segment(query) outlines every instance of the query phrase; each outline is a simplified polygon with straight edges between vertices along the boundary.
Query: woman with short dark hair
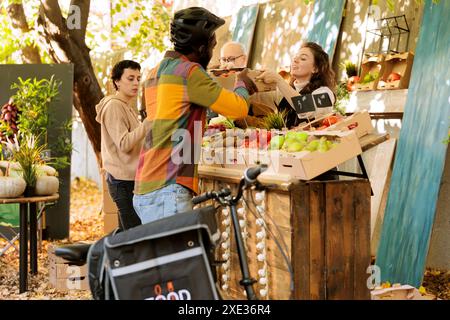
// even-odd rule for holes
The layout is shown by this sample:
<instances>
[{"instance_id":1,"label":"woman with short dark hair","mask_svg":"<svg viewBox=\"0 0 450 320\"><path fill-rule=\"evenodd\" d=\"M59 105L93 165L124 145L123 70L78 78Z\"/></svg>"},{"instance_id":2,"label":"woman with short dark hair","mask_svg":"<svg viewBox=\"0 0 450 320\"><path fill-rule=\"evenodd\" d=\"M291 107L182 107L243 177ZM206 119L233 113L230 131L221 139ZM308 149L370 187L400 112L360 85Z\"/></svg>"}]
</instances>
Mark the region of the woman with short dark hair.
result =
<instances>
[{"instance_id":1,"label":"woman with short dark hair","mask_svg":"<svg viewBox=\"0 0 450 320\"><path fill-rule=\"evenodd\" d=\"M96 119L101 125L101 143L102 167L105 171L108 190L119 211L119 226L122 231L142 224L134 209L132 201L133 197L134 181L140 150L145 136L151 127L150 122L145 119L141 124L138 118L138 112L132 105L133 99L137 98L141 76L139 63L129 60L122 60L113 67L111 78L116 93L103 98L96 107L97 115Z\"/></svg>"}]
</instances>

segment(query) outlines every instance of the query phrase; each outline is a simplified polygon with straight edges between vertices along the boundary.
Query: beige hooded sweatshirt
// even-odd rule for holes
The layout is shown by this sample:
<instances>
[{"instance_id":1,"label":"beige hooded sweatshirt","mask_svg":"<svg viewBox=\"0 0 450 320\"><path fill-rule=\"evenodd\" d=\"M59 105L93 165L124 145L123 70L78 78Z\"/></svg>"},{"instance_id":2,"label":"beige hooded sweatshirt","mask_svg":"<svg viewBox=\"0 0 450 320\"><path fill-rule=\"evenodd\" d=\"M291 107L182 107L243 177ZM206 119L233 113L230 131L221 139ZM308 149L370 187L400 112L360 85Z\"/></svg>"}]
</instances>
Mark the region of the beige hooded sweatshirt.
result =
<instances>
[{"instance_id":1,"label":"beige hooded sweatshirt","mask_svg":"<svg viewBox=\"0 0 450 320\"><path fill-rule=\"evenodd\" d=\"M112 95L103 98L96 107L97 116L95 120L101 124L101 141L102 167L116 179L134 181L141 147L146 133L150 130L151 126L150 122L146 120L141 123L138 119L138 112L130 106L118 96Z\"/></svg>"}]
</instances>

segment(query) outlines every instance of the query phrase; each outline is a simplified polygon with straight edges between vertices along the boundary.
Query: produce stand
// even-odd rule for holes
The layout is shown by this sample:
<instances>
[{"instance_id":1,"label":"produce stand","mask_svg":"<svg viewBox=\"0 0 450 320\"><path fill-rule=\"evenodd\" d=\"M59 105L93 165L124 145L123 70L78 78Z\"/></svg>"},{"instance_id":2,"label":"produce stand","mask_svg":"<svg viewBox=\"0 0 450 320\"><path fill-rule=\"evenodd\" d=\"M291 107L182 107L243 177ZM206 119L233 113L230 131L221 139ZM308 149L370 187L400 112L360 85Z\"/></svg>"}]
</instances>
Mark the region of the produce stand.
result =
<instances>
[{"instance_id":1,"label":"produce stand","mask_svg":"<svg viewBox=\"0 0 450 320\"><path fill-rule=\"evenodd\" d=\"M337 172L358 179L334 181L303 181L291 175L268 170L258 178L262 187L257 190L247 190L238 208L241 229L246 247L251 276L257 281L253 286L259 299L369 299L370 295L367 286L368 275L366 271L371 262L370 247L370 214L371 186L366 173L361 174ZM245 299L245 293L239 282L242 278L229 214L225 209L217 217L222 237L216 253L216 258L219 263L217 268L222 294L226 299ZM204 165L199 165L200 192L219 190L227 186L234 193L245 168L241 165ZM367 134L358 139L362 151L367 150L390 138L385 134ZM267 230L263 230L263 220L267 224ZM360 154L360 165L364 168Z\"/></svg>"},{"instance_id":2,"label":"produce stand","mask_svg":"<svg viewBox=\"0 0 450 320\"><path fill-rule=\"evenodd\" d=\"M239 210L241 222L251 275L259 282L254 286L259 299L369 299L369 291L366 285L367 276L366 270L370 263L370 185L368 181L359 179L348 181L314 181L304 182L292 180L287 176L278 176L262 174L260 180L266 191L247 191ZM245 299L243 288L238 284L241 277L239 264L231 229L217 251L217 259L224 261L218 268L218 275L221 282L224 298ZM202 166L199 169L201 191L216 190L228 186L234 191L242 174L241 170ZM293 288L290 284L290 272L281 252L278 248L274 237L269 232L261 239L262 229L253 213L257 211L263 212L268 229L275 235L279 243L283 240L286 246L285 252L292 266L293 278ZM218 217L221 233L227 232L227 214L221 213Z\"/></svg>"}]
</instances>

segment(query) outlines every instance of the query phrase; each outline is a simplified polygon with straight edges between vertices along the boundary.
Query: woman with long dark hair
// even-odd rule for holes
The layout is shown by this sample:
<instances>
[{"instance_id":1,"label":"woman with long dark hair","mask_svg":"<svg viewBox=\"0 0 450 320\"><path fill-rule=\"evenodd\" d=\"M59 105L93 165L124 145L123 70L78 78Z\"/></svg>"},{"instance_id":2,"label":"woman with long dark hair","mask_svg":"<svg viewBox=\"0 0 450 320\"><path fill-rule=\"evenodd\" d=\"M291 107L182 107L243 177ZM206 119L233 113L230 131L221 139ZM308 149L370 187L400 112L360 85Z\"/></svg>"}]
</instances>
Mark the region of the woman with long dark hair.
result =
<instances>
[{"instance_id":1,"label":"woman with long dark hair","mask_svg":"<svg viewBox=\"0 0 450 320\"><path fill-rule=\"evenodd\" d=\"M321 114L331 112L332 107L328 108L320 108L315 111L302 114L298 114L293 107L291 98L299 95L308 94L314 94L327 93L333 105L335 101L335 96L334 92L336 87L335 74L331 68L328 54L324 51L320 45L312 42L307 42L302 45L298 54L293 57L291 64L290 81L286 82L280 75L272 71L266 71L257 78L267 83L276 82L279 90L284 97L278 106L278 111L287 110L286 127L293 127L298 125L303 119L315 117Z\"/></svg>"}]
</instances>

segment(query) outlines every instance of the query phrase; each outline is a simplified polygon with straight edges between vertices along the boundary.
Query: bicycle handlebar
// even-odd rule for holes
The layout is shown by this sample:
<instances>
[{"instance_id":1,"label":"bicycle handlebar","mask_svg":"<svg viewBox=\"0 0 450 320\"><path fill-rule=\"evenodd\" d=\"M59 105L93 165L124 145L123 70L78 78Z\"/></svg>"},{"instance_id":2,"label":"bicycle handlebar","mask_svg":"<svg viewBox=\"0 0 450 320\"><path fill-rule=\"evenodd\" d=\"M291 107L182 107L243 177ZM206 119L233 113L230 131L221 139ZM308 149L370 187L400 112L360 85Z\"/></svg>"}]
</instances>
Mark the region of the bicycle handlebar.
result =
<instances>
[{"instance_id":1,"label":"bicycle handlebar","mask_svg":"<svg viewBox=\"0 0 450 320\"><path fill-rule=\"evenodd\" d=\"M229 196L231 193L232 192L228 189L222 189L221 191L217 192L215 191L207 192L199 196L193 198L192 201L194 205L207 201L211 199L215 199Z\"/></svg>"},{"instance_id":2,"label":"bicycle handlebar","mask_svg":"<svg viewBox=\"0 0 450 320\"><path fill-rule=\"evenodd\" d=\"M242 194L242 188L245 184L247 186L256 183L258 176L267 169L267 165L258 165L258 166L246 169L240 183L239 188L238 195L235 199L239 199ZM223 189L219 192L213 191L207 192L192 199L192 203L195 205L207 201L211 199L216 199L223 198L230 195L231 191L228 189Z\"/></svg>"},{"instance_id":3,"label":"bicycle handlebar","mask_svg":"<svg viewBox=\"0 0 450 320\"><path fill-rule=\"evenodd\" d=\"M246 182L246 183L251 184L255 183L258 176L267 169L267 165L260 165L258 166L246 169L244 173L244 178Z\"/></svg>"}]
</instances>

